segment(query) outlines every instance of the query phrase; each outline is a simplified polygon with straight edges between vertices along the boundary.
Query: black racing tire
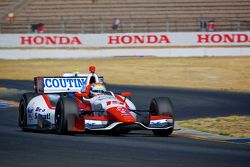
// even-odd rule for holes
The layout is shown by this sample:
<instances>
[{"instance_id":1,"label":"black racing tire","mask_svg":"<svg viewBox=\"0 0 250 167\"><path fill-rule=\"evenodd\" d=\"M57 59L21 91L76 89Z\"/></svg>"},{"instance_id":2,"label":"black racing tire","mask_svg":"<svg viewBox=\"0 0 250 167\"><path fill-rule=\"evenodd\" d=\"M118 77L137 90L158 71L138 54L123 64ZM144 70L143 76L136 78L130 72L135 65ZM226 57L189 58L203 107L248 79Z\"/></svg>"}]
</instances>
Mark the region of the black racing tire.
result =
<instances>
[{"instance_id":1,"label":"black racing tire","mask_svg":"<svg viewBox=\"0 0 250 167\"><path fill-rule=\"evenodd\" d=\"M67 97L63 97L61 98L60 98L56 106L55 113L55 125L56 133L61 134L74 134L74 132L70 132L68 131L68 127L67 116L71 114L76 115L74 116L79 116L79 109L76 101L72 98Z\"/></svg>"},{"instance_id":2,"label":"black racing tire","mask_svg":"<svg viewBox=\"0 0 250 167\"><path fill-rule=\"evenodd\" d=\"M18 120L18 124L20 128L24 131L28 130L26 129L27 125L27 108L28 104L31 100L32 99L40 94L36 93L30 92L28 93L24 93L21 97L19 104L19 109Z\"/></svg>"},{"instance_id":3,"label":"black racing tire","mask_svg":"<svg viewBox=\"0 0 250 167\"><path fill-rule=\"evenodd\" d=\"M171 101L168 97L159 97L152 99L152 100L150 104L150 115L154 116L158 116L171 115L173 118L173 126L174 124L174 110L173 105ZM170 129L158 130L153 130L154 135L159 136L168 136L172 134L173 130L173 128L168 128Z\"/></svg>"}]
</instances>

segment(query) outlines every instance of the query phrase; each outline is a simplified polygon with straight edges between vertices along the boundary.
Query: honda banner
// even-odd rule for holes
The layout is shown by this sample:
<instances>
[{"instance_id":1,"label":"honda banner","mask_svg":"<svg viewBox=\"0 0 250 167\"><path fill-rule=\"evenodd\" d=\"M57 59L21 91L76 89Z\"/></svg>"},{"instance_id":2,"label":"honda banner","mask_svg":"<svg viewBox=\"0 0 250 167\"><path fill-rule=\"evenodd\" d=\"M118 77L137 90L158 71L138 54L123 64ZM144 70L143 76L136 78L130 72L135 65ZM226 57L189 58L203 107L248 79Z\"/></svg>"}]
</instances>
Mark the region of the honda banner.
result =
<instances>
[{"instance_id":1,"label":"honda banner","mask_svg":"<svg viewBox=\"0 0 250 167\"><path fill-rule=\"evenodd\" d=\"M56 48L99 48L106 47L110 48L119 47L147 47L151 46L170 47L181 47L210 46L250 46L250 32L201 32L191 33L185 32L173 33L164 32L160 33L126 33L104 34L0 34L0 48L45 48L49 47Z\"/></svg>"}]
</instances>

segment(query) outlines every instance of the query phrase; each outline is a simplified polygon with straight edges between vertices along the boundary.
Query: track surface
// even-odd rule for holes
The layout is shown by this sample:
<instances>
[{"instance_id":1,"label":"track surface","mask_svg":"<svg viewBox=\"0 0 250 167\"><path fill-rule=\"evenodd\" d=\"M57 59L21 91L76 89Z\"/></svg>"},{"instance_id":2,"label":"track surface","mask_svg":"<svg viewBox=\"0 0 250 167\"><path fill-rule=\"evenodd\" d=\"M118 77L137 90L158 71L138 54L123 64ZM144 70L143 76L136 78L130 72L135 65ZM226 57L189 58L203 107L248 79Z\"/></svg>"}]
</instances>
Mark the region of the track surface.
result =
<instances>
[{"instance_id":1,"label":"track surface","mask_svg":"<svg viewBox=\"0 0 250 167\"><path fill-rule=\"evenodd\" d=\"M245 145L197 140L179 137L174 135L170 137L154 137L151 132L143 131L136 131L127 135L119 136L114 136L90 134L86 134L74 136L62 136L51 133L45 133L23 132L17 127L17 108L10 108L6 109L0 109L0 166L39 166L95 166L99 167L114 166L142 166L146 167L157 166L201 166L205 167L216 166L225 166L229 167L242 166L249 166L250 162L250 145ZM109 85L110 88L119 92L128 90L134 93L134 100L138 107L146 108L152 96L169 96L173 101L176 111L177 120L197 117L238 114L245 115L249 114L250 108L250 94L240 93L230 93L214 91L204 91L176 89L141 87L119 86ZM29 90L32 88L32 82L28 81L16 81L0 80L0 86ZM1 99L17 100L20 94L13 93L8 95L0 95Z\"/></svg>"},{"instance_id":2,"label":"track surface","mask_svg":"<svg viewBox=\"0 0 250 167\"><path fill-rule=\"evenodd\" d=\"M203 90L187 89L167 88L145 87L128 86L108 85L108 90L111 90L115 92L131 91L133 93L132 100L136 105L140 109L148 109L151 99L154 97L166 96L171 98L175 108L175 112L177 120L204 117L226 116L231 115L250 115L250 93L236 93L220 91ZM14 88L21 89L29 91L33 91L33 81L24 81L4 80L0 80L0 87ZM19 96L16 96L15 100L18 100Z\"/></svg>"}]
</instances>

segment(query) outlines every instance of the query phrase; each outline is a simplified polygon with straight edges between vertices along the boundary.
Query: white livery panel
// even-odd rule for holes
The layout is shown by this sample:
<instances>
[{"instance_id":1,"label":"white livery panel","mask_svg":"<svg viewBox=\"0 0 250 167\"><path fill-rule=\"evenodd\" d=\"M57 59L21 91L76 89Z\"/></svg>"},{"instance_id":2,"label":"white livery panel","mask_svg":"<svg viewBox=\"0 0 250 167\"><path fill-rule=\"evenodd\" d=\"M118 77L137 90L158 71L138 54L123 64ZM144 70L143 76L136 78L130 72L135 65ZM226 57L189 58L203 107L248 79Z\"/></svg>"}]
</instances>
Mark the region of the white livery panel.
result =
<instances>
[{"instance_id":1,"label":"white livery panel","mask_svg":"<svg viewBox=\"0 0 250 167\"><path fill-rule=\"evenodd\" d=\"M27 125L37 125L38 123L38 117L40 114L43 118L44 119L54 124L55 118L54 120L55 109L53 108L49 108L45 100L42 95L40 95L35 97L28 103L27 110Z\"/></svg>"}]
</instances>

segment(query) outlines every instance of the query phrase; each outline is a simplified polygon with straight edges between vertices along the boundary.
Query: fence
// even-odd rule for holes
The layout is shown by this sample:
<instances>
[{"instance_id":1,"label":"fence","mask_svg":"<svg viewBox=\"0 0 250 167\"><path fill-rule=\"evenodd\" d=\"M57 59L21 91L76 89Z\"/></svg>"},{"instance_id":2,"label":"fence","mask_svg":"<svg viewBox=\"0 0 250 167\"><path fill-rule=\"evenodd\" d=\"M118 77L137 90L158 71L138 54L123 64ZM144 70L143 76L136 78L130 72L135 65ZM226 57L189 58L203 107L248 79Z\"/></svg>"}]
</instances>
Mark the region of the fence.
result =
<instances>
[{"instance_id":1,"label":"fence","mask_svg":"<svg viewBox=\"0 0 250 167\"><path fill-rule=\"evenodd\" d=\"M170 18L166 16L158 18L134 18L130 16L129 18L120 18L121 23L116 31L112 29L113 19L106 19L101 16L97 17L94 19L85 19L83 15L77 19L72 19L64 17L58 17L58 19L50 20L45 20L41 19L36 21L28 17L23 20L17 20L12 23L0 23L0 33L32 33L31 25L41 22L41 23L45 24L46 29L45 32L48 33L111 33L118 32L122 33L131 32L190 32L209 31L208 28L209 21L213 21L215 26L214 31L250 31L250 20L242 20L237 17L233 18L206 18L202 17L192 18Z\"/></svg>"}]
</instances>

